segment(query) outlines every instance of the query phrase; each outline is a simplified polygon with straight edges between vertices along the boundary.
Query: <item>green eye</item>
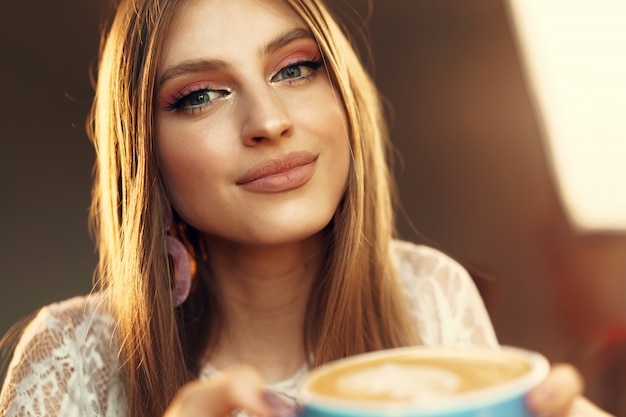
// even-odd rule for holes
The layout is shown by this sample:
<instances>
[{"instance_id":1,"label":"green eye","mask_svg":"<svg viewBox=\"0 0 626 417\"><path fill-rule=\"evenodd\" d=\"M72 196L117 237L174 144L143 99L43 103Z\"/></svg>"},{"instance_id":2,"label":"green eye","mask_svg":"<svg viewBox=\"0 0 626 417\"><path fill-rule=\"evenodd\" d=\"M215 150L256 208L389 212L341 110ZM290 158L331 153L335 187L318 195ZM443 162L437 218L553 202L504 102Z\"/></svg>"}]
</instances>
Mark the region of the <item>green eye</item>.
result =
<instances>
[{"instance_id":1,"label":"green eye","mask_svg":"<svg viewBox=\"0 0 626 417\"><path fill-rule=\"evenodd\" d=\"M202 91L195 92L191 94L187 97L187 105L191 107L198 107L209 103L213 100L221 97L223 93L219 91L209 90L200 90Z\"/></svg>"},{"instance_id":2,"label":"green eye","mask_svg":"<svg viewBox=\"0 0 626 417\"><path fill-rule=\"evenodd\" d=\"M271 78L272 82L295 82L302 80L309 79L314 76L319 68L323 65L321 60L319 61L304 61L293 63L282 68Z\"/></svg>"},{"instance_id":3,"label":"green eye","mask_svg":"<svg viewBox=\"0 0 626 417\"><path fill-rule=\"evenodd\" d=\"M215 100L228 96L230 93L230 89L215 89L203 88L185 95L168 106L168 110L175 110L183 112L188 112L192 113L203 110L207 106L213 105Z\"/></svg>"},{"instance_id":4,"label":"green eye","mask_svg":"<svg viewBox=\"0 0 626 417\"><path fill-rule=\"evenodd\" d=\"M279 72L280 78L283 79L287 79L298 78L301 76L302 72L300 67L298 66L291 66L283 69Z\"/></svg>"}]
</instances>

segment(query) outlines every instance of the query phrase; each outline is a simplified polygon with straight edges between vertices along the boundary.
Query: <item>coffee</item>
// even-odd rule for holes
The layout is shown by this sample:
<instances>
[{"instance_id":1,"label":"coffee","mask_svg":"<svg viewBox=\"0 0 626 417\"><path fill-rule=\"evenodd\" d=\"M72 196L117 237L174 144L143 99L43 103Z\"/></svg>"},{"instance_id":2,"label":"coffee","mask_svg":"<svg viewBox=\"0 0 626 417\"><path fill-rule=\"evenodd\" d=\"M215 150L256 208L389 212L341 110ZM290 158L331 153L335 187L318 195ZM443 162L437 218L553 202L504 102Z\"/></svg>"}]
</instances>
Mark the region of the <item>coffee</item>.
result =
<instances>
[{"instance_id":1,"label":"coffee","mask_svg":"<svg viewBox=\"0 0 626 417\"><path fill-rule=\"evenodd\" d=\"M320 395L351 400L380 401L384 402L395 401L412 401L422 398L431 399L435 396L455 395L460 393L487 388L518 378L527 373L531 368L530 364L521 358L499 354L481 357L463 356L438 357L433 355L415 354L415 352L400 352L395 355L384 357L376 357L349 363L329 369L310 382L308 387L311 392Z\"/></svg>"},{"instance_id":2,"label":"coffee","mask_svg":"<svg viewBox=\"0 0 626 417\"><path fill-rule=\"evenodd\" d=\"M542 355L522 349L506 347L494 349L464 348L433 348L414 347L387 350L359 355L329 363L312 371L303 382L298 400L303 404L301 417L383 417L387 416L408 417L442 416L495 417L529 417L524 400L525 394L548 374L549 364Z\"/></svg>"}]
</instances>

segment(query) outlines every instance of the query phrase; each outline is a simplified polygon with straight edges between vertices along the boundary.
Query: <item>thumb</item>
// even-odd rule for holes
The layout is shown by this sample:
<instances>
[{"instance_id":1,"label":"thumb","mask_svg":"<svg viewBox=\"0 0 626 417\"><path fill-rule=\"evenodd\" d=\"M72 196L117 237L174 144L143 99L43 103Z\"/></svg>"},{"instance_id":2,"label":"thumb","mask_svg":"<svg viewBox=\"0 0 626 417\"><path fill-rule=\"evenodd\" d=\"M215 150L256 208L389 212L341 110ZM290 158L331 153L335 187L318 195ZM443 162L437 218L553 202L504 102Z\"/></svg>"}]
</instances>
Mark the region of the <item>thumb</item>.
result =
<instances>
[{"instance_id":1,"label":"thumb","mask_svg":"<svg viewBox=\"0 0 626 417\"><path fill-rule=\"evenodd\" d=\"M261 417L271 417L276 415L274 405L265 400L265 383L262 377L255 369L250 367L238 366L226 370L206 380L197 380L189 383L182 387L175 396L164 417L225 417L238 410L245 410L249 413Z\"/></svg>"},{"instance_id":2,"label":"thumb","mask_svg":"<svg viewBox=\"0 0 626 417\"><path fill-rule=\"evenodd\" d=\"M527 405L530 410L537 415L546 416L564 416L568 415L574 402L580 395L583 389L583 382L582 378L578 372L573 366L566 364L559 364L553 366L548 376L536 387L527 395L526 400Z\"/></svg>"}]
</instances>

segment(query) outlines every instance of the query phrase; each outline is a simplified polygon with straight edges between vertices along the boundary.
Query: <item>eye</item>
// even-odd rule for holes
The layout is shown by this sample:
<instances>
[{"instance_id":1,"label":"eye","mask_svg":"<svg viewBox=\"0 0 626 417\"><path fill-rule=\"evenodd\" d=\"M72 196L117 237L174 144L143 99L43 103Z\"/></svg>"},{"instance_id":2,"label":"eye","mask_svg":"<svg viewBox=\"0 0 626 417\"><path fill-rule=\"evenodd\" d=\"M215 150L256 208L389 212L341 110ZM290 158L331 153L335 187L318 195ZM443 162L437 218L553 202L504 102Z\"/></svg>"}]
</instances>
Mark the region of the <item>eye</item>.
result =
<instances>
[{"instance_id":1,"label":"eye","mask_svg":"<svg viewBox=\"0 0 626 417\"><path fill-rule=\"evenodd\" d=\"M300 77L302 73L302 69L299 65L298 67L291 66L285 68L280 71L278 75L279 75L281 79L285 79L296 78Z\"/></svg>"},{"instance_id":2,"label":"eye","mask_svg":"<svg viewBox=\"0 0 626 417\"><path fill-rule=\"evenodd\" d=\"M191 107L196 107L204 105L209 103L213 100L221 96L219 92L210 90L202 90L189 94L186 98L185 102L182 104L186 104Z\"/></svg>"},{"instance_id":3,"label":"eye","mask_svg":"<svg viewBox=\"0 0 626 417\"><path fill-rule=\"evenodd\" d=\"M231 92L226 89L217 89L203 88L184 95L176 100L168 106L168 110L176 110L189 112L193 113L213 104L213 101L220 98L228 96Z\"/></svg>"},{"instance_id":4,"label":"eye","mask_svg":"<svg viewBox=\"0 0 626 417\"><path fill-rule=\"evenodd\" d=\"M272 82L281 82L285 81L290 82L296 81L302 79L309 79L315 75L317 71L323 64L321 60L316 61L300 61L286 66L280 69L271 79Z\"/></svg>"}]
</instances>

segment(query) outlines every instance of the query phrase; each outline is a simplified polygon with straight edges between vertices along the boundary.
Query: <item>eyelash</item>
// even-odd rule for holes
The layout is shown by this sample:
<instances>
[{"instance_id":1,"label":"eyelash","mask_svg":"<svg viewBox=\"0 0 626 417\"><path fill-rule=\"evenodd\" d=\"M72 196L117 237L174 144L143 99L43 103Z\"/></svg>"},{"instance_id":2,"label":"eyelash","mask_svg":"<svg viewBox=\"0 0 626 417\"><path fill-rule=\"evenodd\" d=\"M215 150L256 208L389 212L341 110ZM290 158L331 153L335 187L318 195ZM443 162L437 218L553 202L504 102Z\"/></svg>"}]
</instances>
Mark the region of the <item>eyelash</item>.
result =
<instances>
[{"instance_id":1,"label":"eyelash","mask_svg":"<svg viewBox=\"0 0 626 417\"><path fill-rule=\"evenodd\" d=\"M230 89L213 89L208 86L206 86L184 94L174 99L170 104L169 102L166 108L169 111L173 111L184 112L193 114L206 108L213 105L214 101L227 96L231 93ZM293 85L303 81L312 79L316 75L318 70L324 66L322 59L316 60L305 60L299 61L286 65L274 74L269 81L278 83L283 82L289 85ZM294 78L287 78L280 80L274 80L284 71L296 69L300 67L305 67L309 70L304 74L299 74ZM213 98L205 103L194 105L189 104L190 100L215 93L221 94L221 97Z\"/></svg>"},{"instance_id":2,"label":"eyelash","mask_svg":"<svg viewBox=\"0 0 626 417\"><path fill-rule=\"evenodd\" d=\"M291 69L295 69L301 67L305 67L309 69L308 74L300 75L296 78L276 81L279 82L284 81L291 85L299 81L304 80L308 80L315 76L317 72L323 65L323 61L320 59L316 60L303 60L292 63L287 65L279 70L270 80L274 80L274 78L284 71Z\"/></svg>"},{"instance_id":3,"label":"eyelash","mask_svg":"<svg viewBox=\"0 0 626 417\"><path fill-rule=\"evenodd\" d=\"M169 103L166 108L169 111L175 111L191 113L192 114L205 108L212 105L215 100L227 96L231 93L229 89L214 89L209 86L205 87L199 88L175 98L173 102ZM213 98L205 103L193 105L189 103L194 97L198 98L204 95L210 95L218 92L223 97Z\"/></svg>"}]
</instances>

